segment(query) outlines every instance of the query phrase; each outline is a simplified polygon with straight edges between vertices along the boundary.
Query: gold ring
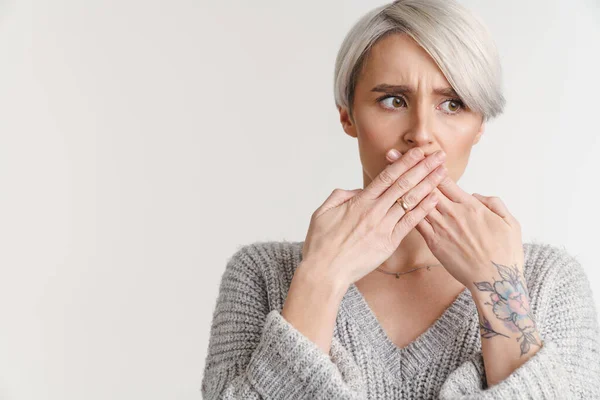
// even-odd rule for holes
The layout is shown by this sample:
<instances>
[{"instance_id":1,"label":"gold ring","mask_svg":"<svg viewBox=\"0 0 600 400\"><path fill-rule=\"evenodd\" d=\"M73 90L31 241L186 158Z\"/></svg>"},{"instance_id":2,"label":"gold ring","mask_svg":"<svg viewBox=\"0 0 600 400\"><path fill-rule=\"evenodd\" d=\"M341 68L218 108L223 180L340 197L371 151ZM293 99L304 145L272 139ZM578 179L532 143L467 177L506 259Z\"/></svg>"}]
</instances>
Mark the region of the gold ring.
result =
<instances>
[{"instance_id":1,"label":"gold ring","mask_svg":"<svg viewBox=\"0 0 600 400\"><path fill-rule=\"evenodd\" d=\"M396 201L403 209L406 212L410 210L410 207L407 205L402 197L401 197L396 200Z\"/></svg>"}]
</instances>

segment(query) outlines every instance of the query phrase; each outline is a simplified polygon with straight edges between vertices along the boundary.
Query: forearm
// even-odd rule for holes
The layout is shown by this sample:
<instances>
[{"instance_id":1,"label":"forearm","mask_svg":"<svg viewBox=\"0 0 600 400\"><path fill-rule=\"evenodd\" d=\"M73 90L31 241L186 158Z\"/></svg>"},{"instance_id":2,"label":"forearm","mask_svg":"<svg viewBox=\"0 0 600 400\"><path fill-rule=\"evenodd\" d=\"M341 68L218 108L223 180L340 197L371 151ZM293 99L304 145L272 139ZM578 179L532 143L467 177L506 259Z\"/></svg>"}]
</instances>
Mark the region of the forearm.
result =
<instances>
[{"instance_id":1,"label":"forearm","mask_svg":"<svg viewBox=\"0 0 600 400\"><path fill-rule=\"evenodd\" d=\"M326 277L322 268L313 262L303 261L298 267L292 280L281 314L286 320L305 336L320 347L325 353L329 354L335 323L340 303L348 288L347 284L340 279Z\"/></svg>"},{"instance_id":2,"label":"forearm","mask_svg":"<svg viewBox=\"0 0 600 400\"><path fill-rule=\"evenodd\" d=\"M484 361L487 386L490 387L505 379L514 371L536 354L542 345L542 339L529 308L529 297L520 269L516 267L499 266L499 274L490 274L489 278L479 279L469 288L478 311L479 316L482 351Z\"/></svg>"}]
</instances>

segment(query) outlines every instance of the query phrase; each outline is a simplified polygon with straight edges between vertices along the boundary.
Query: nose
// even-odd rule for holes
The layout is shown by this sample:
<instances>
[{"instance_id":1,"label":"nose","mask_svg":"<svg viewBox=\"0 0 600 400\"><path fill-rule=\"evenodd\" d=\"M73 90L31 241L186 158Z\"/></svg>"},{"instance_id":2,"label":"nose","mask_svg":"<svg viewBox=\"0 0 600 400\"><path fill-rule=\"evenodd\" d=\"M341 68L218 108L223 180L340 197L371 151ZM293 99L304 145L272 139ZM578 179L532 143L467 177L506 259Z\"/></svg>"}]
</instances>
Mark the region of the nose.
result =
<instances>
[{"instance_id":1,"label":"nose","mask_svg":"<svg viewBox=\"0 0 600 400\"><path fill-rule=\"evenodd\" d=\"M433 134L432 130L433 126L433 110L428 110L426 104L422 104L416 107L413 107L409 115L409 122L403 136L404 141L412 147L427 147L433 143Z\"/></svg>"}]
</instances>

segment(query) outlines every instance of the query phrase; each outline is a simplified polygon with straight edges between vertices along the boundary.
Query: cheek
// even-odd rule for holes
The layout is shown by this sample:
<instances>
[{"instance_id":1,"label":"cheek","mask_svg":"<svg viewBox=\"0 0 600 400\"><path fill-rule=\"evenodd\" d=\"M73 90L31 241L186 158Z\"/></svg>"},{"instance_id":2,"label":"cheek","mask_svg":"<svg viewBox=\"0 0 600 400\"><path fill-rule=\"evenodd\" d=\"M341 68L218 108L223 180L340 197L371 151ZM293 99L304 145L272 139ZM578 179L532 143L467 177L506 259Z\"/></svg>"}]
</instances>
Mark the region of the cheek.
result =
<instances>
[{"instance_id":1,"label":"cheek","mask_svg":"<svg viewBox=\"0 0 600 400\"><path fill-rule=\"evenodd\" d=\"M478 130L474 125L463 120L459 117L454 117L450 118L448 117L443 120L441 130L441 137L447 142L452 143L453 147L461 150L470 149L472 146L473 142Z\"/></svg>"},{"instance_id":2,"label":"cheek","mask_svg":"<svg viewBox=\"0 0 600 400\"><path fill-rule=\"evenodd\" d=\"M357 117L356 121L360 121L357 125L359 150L364 165L370 164L374 160L366 160L367 157L377 160L376 163L386 163L385 155L390 148L397 147L398 135L398 124L391 119L387 118L383 118L379 115L376 115L375 110L369 109L363 109Z\"/></svg>"},{"instance_id":3,"label":"cheek","mask_svg":"<svg viewBox=\"0 0 600 400\"><path fill-rule=\"evenodd\" d=\"M439 144L448 155L446 163L451 178L456 181L461 177L465 170L467 165L477 131L472 124L465 123L458 118L451 120L444 121L444 130L445 134L440 135L439 139L444 142Z\"/></svg>"},{"instance_id":4,"label":"cheek","mask_svg":"<svg viewBox=\"0 0 600 400\"><path fill-rule=\"evenodd\" d=\"M360 147L373 153L377 153L385 155L386 151L393 147L397 147L397 143L398 137L388 133L384 126L361 126L359 129L358 139Z\"/></svg>"},{"instance_id":5,"label":"cheek","mask_svg":"<svg viewBox=\"0 0 600 400\"><path fill-rule=\"evenodd\" d=\"M372 180L389 164L386 158L387 151L393 148L397 148L397 137L389 133L389 128L383 124L375 122L358 126L358 142L360 159L364 173Z\"/></svg>"},{"instance_id":6,"label":"cheek","mask_svg":"<svg viewBox=\"0 0 600 400\"><path fill-rule=\"evenodd\" d=\"M379 130L375 129L363 129L358 135L359 156L364 172L372 181L389 163L386 158L386 154L392 147L396 147L393 137L387 136Z\"/></svg>"},{"instance_id":7,"label":"cheek","mask_svg":"<svg viewBox=\"0 0 600 400\"><path fill-rule=\"evenodd\" d=\"M446 162L446 166L448 169L448 174L456 183L463 174L467 166L469 158L471 146L461 146L459 143L455 142L450 145L452 149L447 151L449 155Z\"/></svg>"},{"instance_id":8,"label":"cheek","mask_svg":"<svg viewBox=\"0 0 600 400\"><path fill-rule=\"evenodd\" d=\"M376 110L370 107L362 107L357 115L357 121L361 121L357 123L358 137L360 145L374 150L377 149L385 149L394 145L397 138L392 133L398 130L398 126L393 124L394 121L377 114Z\"/></svg>"}]
</instances>

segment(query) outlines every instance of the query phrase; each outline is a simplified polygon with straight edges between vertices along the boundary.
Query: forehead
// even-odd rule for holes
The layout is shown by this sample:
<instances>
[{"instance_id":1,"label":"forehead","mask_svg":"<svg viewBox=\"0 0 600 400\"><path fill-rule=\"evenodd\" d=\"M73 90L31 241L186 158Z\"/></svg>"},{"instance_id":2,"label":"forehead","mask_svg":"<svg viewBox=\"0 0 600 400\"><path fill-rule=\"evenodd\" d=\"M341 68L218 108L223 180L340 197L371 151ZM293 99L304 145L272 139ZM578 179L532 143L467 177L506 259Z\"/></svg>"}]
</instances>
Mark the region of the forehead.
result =
<instances>
[{"instance_id":1,"label":"forehead","mask_svg":"<svg viewBox=\"0 0 600 400\"><path fill-rule=\"evenodd\" d=\"M360 80L372 86L379 83L398 84L412 84L416 86L449 86L449 83L435 62L423 48L407 34L396 33L387 36L375 43L370 52L362 71Z\"/></svg>"}]
</instances>

